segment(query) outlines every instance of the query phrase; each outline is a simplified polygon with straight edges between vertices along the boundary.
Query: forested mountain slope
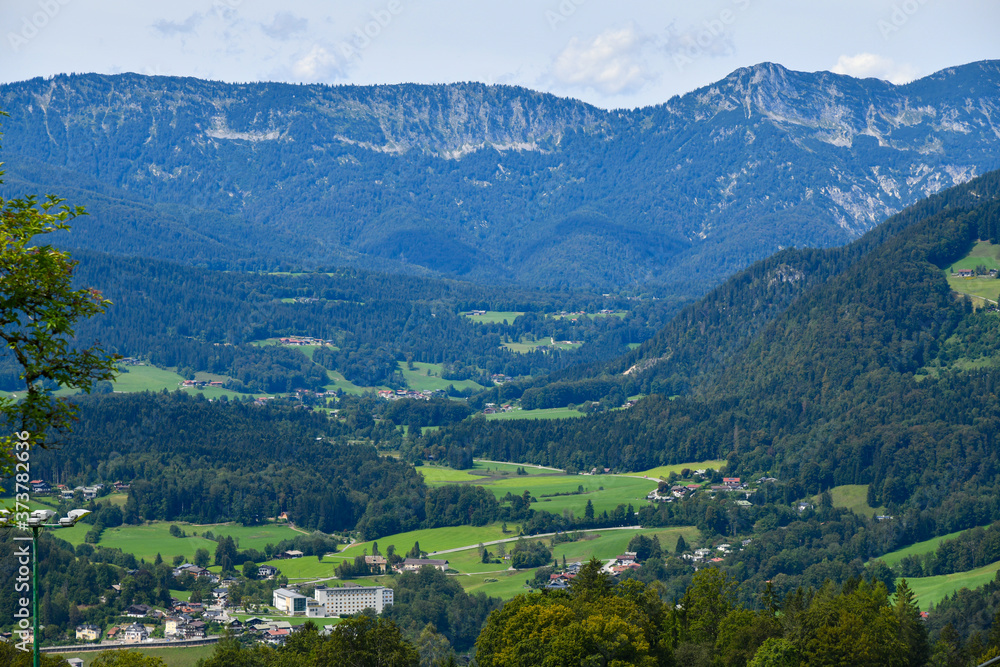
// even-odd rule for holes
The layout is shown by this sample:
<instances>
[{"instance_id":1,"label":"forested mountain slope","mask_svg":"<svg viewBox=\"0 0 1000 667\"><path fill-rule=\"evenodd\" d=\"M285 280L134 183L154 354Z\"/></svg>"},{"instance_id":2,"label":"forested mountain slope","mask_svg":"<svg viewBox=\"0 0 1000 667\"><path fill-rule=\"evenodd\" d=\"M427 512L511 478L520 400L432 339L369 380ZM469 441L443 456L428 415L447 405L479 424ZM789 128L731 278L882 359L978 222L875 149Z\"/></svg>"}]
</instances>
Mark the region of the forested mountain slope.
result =
<instances>
[{"instance_id":1,"label":"forested mountain slope","mask_svg":"<svg viewBox=\"0 0 1000 667\"><path fill-rule=\"evenodd\" d=\"M611 112L520 88L476 84L337 87L256 83L239 85L168 77L77 75L39 79L0 86L0 107L11 114L3 126L9 193L50 189L88 207L93 216L62 240L68 245L226 268L345 264L412 273L438 273L480 280L581 287L606 287L658 281L679 292L702 294L725 277L785 247L842 245L920 198L999 166L1000 68L991 60L943 71L905 86L830 74L792 72L772 63L741 69L717 83L655 107Z\"/></svg>"},{"instance_id":2,"label":"forested mountain slope","mask_svg":"<svg viewBox=\"0 0 1000 667\"><path fill-rule=\"evenodd\" d=\"M788 308L749 334L749 340L718 365L711 359L715 349L700 342L696 331L688 340L678 339L675 356L691 360L690 369L716 368L697 382L697 390L671 400L654 394L631 409L580 420L557 422L458 424L423 438L425 447L472 447L475 454L587 469L594 465L636 471L666 463L727 457L730 474L753 478L768 473L795 487L800 496L843 484L868 484L871 506L883 505L909 518L908 530L930 531L977 525L1000 517L1000 413L996 397L1000 378L999 313L990 309L974 310L969 302L951 293L942 269L967 254L977 239L995 239L1000 221L1000 173L993 172L966 185L941 200L928 202L898 221L897 232L857 242L870 250L847 249L841 268L789 300ZM738 293L732 282L696 308L717 309L728 289ZM718 328L718 340L736 340L744 329Z\"/></svg>"}]
</instances>

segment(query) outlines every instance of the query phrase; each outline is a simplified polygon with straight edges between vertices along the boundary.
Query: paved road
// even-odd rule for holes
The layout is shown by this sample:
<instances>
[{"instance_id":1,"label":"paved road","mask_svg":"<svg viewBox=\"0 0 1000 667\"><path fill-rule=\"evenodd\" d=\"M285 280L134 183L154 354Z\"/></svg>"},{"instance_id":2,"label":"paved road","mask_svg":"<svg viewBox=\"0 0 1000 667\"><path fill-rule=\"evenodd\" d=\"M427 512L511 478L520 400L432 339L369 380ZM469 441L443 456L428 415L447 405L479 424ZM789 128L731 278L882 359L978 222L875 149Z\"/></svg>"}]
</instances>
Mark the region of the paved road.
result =
<instances>
[{"instance_id":1,"label":"paved road","mask_svg":"<svg viewBox=\"0 0 1000 667\"><path fill-rule=\"evenodd\" d=\"M515 542L520 539L533 539L553 536L558 533L553 532L533 535L526 535L484 542L482 544L486 546L509 542ZM434 556L461 551L477 547L479 543L455 548L429 552L428 556ZM578 532L600 532L612 530L632 530L641 529L642 526L633 526L617 527L594 529L588 530L582 529ZM568 531L572 533L577 531Z\"/></svg>"}]
</instances>

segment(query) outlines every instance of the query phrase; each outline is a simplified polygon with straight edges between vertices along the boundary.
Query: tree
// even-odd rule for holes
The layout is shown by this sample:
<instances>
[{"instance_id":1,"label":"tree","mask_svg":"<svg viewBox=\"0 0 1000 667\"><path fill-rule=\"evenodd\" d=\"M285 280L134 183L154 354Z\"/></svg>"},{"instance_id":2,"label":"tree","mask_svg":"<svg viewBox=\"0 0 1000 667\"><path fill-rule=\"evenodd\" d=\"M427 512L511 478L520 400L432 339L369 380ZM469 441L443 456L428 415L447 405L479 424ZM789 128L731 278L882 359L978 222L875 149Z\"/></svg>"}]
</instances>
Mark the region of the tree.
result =
<instances>
[{"instance_id":1,"label":"tree","mask_svg":"<svg viewBox=\"0 0 1000 667\"><path fill-rule=\"evenodd\" d=\"M594 511L594 507L592 502L589 498L585 507L584 517L588 521L593 521L595 515Z\"/></svg>"},{"instance_id":2,"label":"tree","mask_svg":"<svg viewBox=\"0 0 1000 667\"><path fill-rule=\"evenodd\" d=\"M0 435L0 474L10 475L16 458L23 461L30 446L45 446L50 434L68 431L75 412L69 401L51 396L49 389L55 385L90 391L96 382L112 379L116 375L115 356L107 354L97 346L77 347L74 340L76 323L103 312L111 302L94 289L72 289L73 272L77 264L68 253L46 245L32 245L40 236L69 228L69 221L86 213L82 208L65 205L63 199L50 194L41 202L34 196L11 199L0 198L0 234L3 242L0 246L0 338L6 351L20 368L26 394L0 398L0 415L15 435ZM0 185L4 173L0 169Z\"/></svg>"},{"instance_id":3,"label":"tree","mask_svg":"<svg viewBox=\"0 0 1000 667\"><path fill-rule=\"evenodd\" d=\"M380 617L359 616L355 618L345 620L335 627L328 640L314 651L315 664L328 665L343 665L347 667L361 667L367 665L379 665L385 667L417 667L419 663L419 656L415 648L404 639L398 627L390 620Z\"/></svg>"},{"instance_id":4,"label":"tree","mask_svg":"<svg viewBox=\"0 0 1000 667\"><path fill-rule=\"evenodd\" d=\"M199 567L204 568L209 567L210 557L209 549L203 548L198 548L195 553L194 560L194 564Z\"/></svg>"}]
</instances>

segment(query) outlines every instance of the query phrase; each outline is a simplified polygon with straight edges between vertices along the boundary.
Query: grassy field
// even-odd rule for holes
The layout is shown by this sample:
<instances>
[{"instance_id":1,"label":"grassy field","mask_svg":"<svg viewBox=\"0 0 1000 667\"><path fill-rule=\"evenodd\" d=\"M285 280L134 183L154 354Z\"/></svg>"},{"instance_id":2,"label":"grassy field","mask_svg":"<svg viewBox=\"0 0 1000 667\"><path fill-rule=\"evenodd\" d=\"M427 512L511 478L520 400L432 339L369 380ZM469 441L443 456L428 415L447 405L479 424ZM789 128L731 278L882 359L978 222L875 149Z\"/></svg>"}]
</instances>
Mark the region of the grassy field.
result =
<instances>
[{"instance_id":1,"label":"grassy field","mask_svg":"<svg viewBox=\"0 0 1000 667\"><path fill-rule=\"evenodd\" d=\"M988 269L995 269L1000 271L1000 246L995 246L988 241L979 241L967 256L957 261L950 266L945 268L950 272L962 269L968 269L975 270L977 266L984 266Z\"/></svg>"},{"instance_id":2,"label":"grassy field","mask_svg":"<svg viewBox=\"0 0 1000 667\"><path fill-rule=\"evenodd\" d=\"M416 530L384 537L377 540L380 551L384 552L389 545L395 545L397 552L406 553L418 540L423 551L431 552L473 545L483 542L515 537L517 527L513 524L508 524L508 530L513 532L506 534L501 531L502 524L498 522L481 527L463 526ZM342 549L343 554L353 557L362 553L365 548L371 553L372 542L363 542Z\"/></svg>"},{"instance_id":3,"label":"grassy field","mask_svg":"<svg viewBox=\"0 0 1000 667\"><path fill-rule=\"evenodd\" d=\"M434 466L424 465L416 469L423 476L426 483L431 486L439 486L445 483L460 482L469 482L482 483L509 477L521 479L535 475L545 475L560 474L555 471L528 465L522 466L506 463L487 463L475 460L473 468L465 470L458 470L442 466ZM523 468L529 475L517 475L517 468Z\"/></svg>"},{"instance_id":4,"label":"grassy field","mask_svg":"<svg viewBox=\"0 0 1000 667\"><path fill-rule=\"evenodd\" d=\"M632 504L636 509L645 503L645 497L656 485L655 481L629 477L604 475L604 476L558 475L509 478L481 484L501 499L509 492L517 496L527 490L539 501L531 505L537 509L559 514L567 509L582 518L588 499L592 502L596 513L613 510L618 504ZM559 493L577 492L581 485L585 493L570 495L552 496Z\"/></svg>"},{"instance_id":5,"label":"grassy field","mask_svg":"<svg viewBox=\"0 0 1000 667\"><path fill-rule=\"evenodd\" d=\"M894 566L908 556L913 555L921 555L935 551L941 542L958 537L963 531L959 531L914 544L904 548L883 555L880 559L889 565Z\"/></svg>"},{"instance_id":6,"label":"grassy field","mask_svg":"<svg viewBox=\"0 0 1000 667\"><path fill-rule=\"evenodd\" d=\"M418 391L431 390L446 390L450 385L459 390L470 388L481 391L482 386L471 380L448 380L442 379L441 375L444 369L442 365L418 362L413 362L414 370L409 370L406 363L400 362L399 367L408 386L412 389Z\"/></svg>"},{"instance_id":7,"label":"grassy field","mask_svg":"<svg viewBox=\"0 0 1000 667\"><path fill-rule=\"evenodd\" d=\"M516 318L524 314L524 312L514 311L487 311L482 315L473 315L468 313L464 313L466 317L477 323L501 323L505 320L512 324Z\"/></svg>"},{"instance_id":8,"label":"grassy field","mask_svg":"<svg viewBox=\"0 0 1000 667\"><path fill-rule=\"evenodd\" d=\"M920 608L926 611L932 604L936 604L946 597L963 588L975 589L984 585L994 579L1000 569L1000 561L989 565L969 571L945 575L907 579L909 585L916 595Z\"/></svg>"},{"instance_id":9,"label":"grassy field","mask_svg":"<svg viewBox=\"0 0 1000 667\"><path fill-rule=\"evenodd\" d=\"M946 273L947 282L952 290L961 294L965 294L987 300L996 303L1000 294L1000 280L986 276L967 278L952 276Z\"/></svg>"},{"instance_id":10,"label":"grassy field","mask_svg":"<svg viewBox=\"0 0 1000 667\"><path fill-rule=\"evenodd\" d=\"M955 271L962 269L974 270L980 266L1000 271L1000 246L995 246L988 241L979 241L967 256L945 268L944 273L951 289L959 293L986 299L996 303L1000 294L1000 280L986 276L980 276L972 278L962 278L950 275Z\"/></svg>"},{"instance_id":11,"label":"grassy field","mask_svg":"<svg viewBox=\"0 0 1000 667\"><path fill-rule=\"evenodd\" d=\"M118 548L139 558L152 562L158 552L167 563L176 555L181 555L190 561L198 548L207 548L212 555L218 543L200 536L210 530L217 536L228 535L237 540L240 548L254 548L262 550L267 543L276 544L284 539L291 539L300 534L285 525L275 524L253 527L246 527L234 524L204 525L164 522L155 522L139 526L125 525L104 530L99 545L110 548ZM90 526L79 524L73 528L59 530L57 536L75 545L82 543ZM169 535L169 525L176 525L189 536L180 539Z\"/></svg>"},{"instance_id":12,"label":"grassy field","mask_svg":"<svg viewBox=\"0 0 1000 667\"><path fill-rule=\"evenodd\" d=\"M339 389L348 394L358 395L370 391L376 391L387 387L365 387L354 384L345 378L340 372L327 369L327 373L332 383L325 386L325 390L335 390Z\"/></svg>"},{"instance_id":13,"label":"grassy field","mask_svg":"<svg viewBox=\"0 0 1000 667\"><path fill-rule=\"evenodd\" d=\"M554 419L580 417L584 416L584 413L568 408L547 408L549 409L527 410L516 410L509 412L484 415L487 420L505 420L528 419Z\"/></svg>"},{"instance_id":14,"label":"grassy field","mask_svg":"<svg viewBox=\"0 0 1000 667\"><path fill-rule=\"evenodd\" d=\"M165 648L142 648L138 650L145 655L161 658L168 667L194 667L198 664L199 660L206 659L212 656L215 650L213 645L206 646ZM88 653L67 653L62 657L73 657L82 659L85 667L89 667L98 656L98 652Z\"/></svg>"},{"instance_id":15,"label":"grassy field","mask_svg":"<svg viewBox=\"0 0 1000 667\"><path fill-rule=\"evenodd\" d=\"M171 391L178 389L183 378L174 372L149 365L137 365L122 367L124 372L120 373L113 383L115 391L128 393L146 391L160 391L164 389Z\"/></svg>"},{"instance_id":16,"label":"grassy field","mask_svg":"<svg viewBox=\"0 0 1000 667\"><path fill-rule=\"evenodd\" d=\"M667 529L588 531L586 539L558 544L552 550L554 558L561 561L564 555L568 562L584 562L593 557L603 560L614 558L625 551L631 539L637 534L657 536L665 550L674 551L679 535L683 535L688 545L698 541L699 531L693 527L676 527ZM536 570L508 571L503 564L482 564L476 548L447 555L450 565L464 574L457 579L469 593L480 592L506 599L527 591L525 581L532 578ZM535 538L550 546L552 538ZM489 550L495 554L498 547L490 545ZM489 578L497 579L497 582L485 582ZM508 542L507 549L511 549L514 545Z\"/></svg>"},{"instance_id":17,"label":"grassy field","mask_svg":"<svg viewBox=\"0 0 1000 667\"><path fill-rule=\"evenodd\" d=\"M865 516L870 517L874 514L881 514L885 511L883 507L874 508L867 504L867 485L842 485L844 486L833 487L830 491L834 507L840 507L849 509L860 516ZM817 495L813 502L818 502L819 498Z\"/></svg>"},{"instance_id":18,"label":"grassy field","mask_svg":"<svg viewBox=\"0 0 1000 667\"><path fill-rule=\"evenodd\" d=\"M671 472L675 472L679 475L683 469L697 470L702 469L709 469L720 470L727 462L724 460L710 460L706 461L668 465L628 474L640 475L657 479L661 477L668 477Z\"/></svg>"},{"instance_id":19,"label":"grassy field","mask_svg":"<svg viewBox=\"0 0 1000 667\"><path fill-rule=\"evenodd\" d=\"M525 340L523 336L520 341L503 342L503 346L512 351L518 353L523 353L532 352L540 346L549 344L544 340Z\"/></svg>"}]
</instances>

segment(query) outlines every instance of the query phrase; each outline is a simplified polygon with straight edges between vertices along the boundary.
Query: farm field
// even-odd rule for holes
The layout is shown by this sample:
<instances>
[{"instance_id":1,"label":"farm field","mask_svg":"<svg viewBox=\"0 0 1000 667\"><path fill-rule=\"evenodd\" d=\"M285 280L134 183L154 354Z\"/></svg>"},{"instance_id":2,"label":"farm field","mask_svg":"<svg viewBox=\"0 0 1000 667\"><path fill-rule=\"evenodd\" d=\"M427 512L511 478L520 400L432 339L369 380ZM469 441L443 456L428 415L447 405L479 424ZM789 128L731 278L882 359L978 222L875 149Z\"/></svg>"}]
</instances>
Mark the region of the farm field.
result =
<instances>
[{"instance_id":1,"label":"farm field","mask_svg":"<svg viewBox=\"0 0 1000 667\"><path fill-rule=\"evenodd\" d=\"M564 555L568 562L584 562L594 557L605 561L614 558L624 552L632 538L637 534L651 536L656 535L665 551L673 552L679 536L683 535L688 545L693 545L698 539L699 531L693 527L624 530L586 531L586 539L558 544L552 550L554 558L561 561ZM446 555L453 568L469 574L458 575L458 580L469 593L480 592L506 599L527 591L524 585L526 580L532 579L537 569L510 571L501 564L482 564L476 548ZM552 538L536 538L526 537L527 540L537 539L549 546ZM489 552L496 554L497 546L487 546ZM498 582L485 582L486 578L496 578ZM513 543L507 543L506 547L508 551L513 547Z\"/></svg>"},{"instance_id":2,"label":"farm field","mask_svg":"<svg viewBox=\"0 0 1000 667\"><path fill-rule=\"evenodd\" d=\"M576 410L565 407L563 408L552 408L533 410L516 410L509 412L484 415L485 419L490 420L538 419L555 419L581 417L585 414Z\"/></svg>"},{"instance_id":3,"label":"farm field","mask_svg":"<svg viewBox=\"0 0 1000 667\"><path fill-rule=\"evenodd\" d=\"M483 315L475 315L468 313L462 313L471 320L478 323L501 323L505 320L512 324L517 317L524 315L524 311L487 311Z\"/></svg>"},{"instance_id":4,"label":"farm field","mask_svg":"<svg viewBox=\"0 0 1000 667\"><path fill-rule=\"evenodd\" d=\"M401 555L411 549L415 542L419 542L422 551L431 552L468 546L484 542L514 537L518 528L512 523L507 526L510 533L504 534L501 529L502 523L498 522L479 527L473 526L464 526L423 529L382 537L377 540L380 552L384 552L389 545L395 545L396 549ZM340 554L352 557L359 555L367 548L371 554L372 542L362 542L344 548Z\"/></svg>"},{"instance_id":5,"label":"farm field","mask_svg":"<svg viewBox=\"0 0 1000 667\"><path fill-rule=\"evenodd\" d=\"M434 466L424 465L416 468L428 485L439 486L444 483L455 482L469 482L484 483L496 479L511 477L521 479L531 476L561 474L557 471L526 465L522 466L506 463L488 463L476 460L472 469L458 470L443 466ZM518 467L523 467L528 475L517 475Z\"/></svg>"},{"instance_id":6,"label":"farm field","mask_svg":"<svg viewBox=\"0 0 1000 667\"><path fill-rule=\"evenodd\" d=\"M873 508L867 504L867 485L841 485L843 486L833 487L830 491L834 507L849 509L860 516L866 516L870 518L873 514L880 514L884 512L884 507ZM818 496L812 500L817 503L819 498Z\"/></svg>"},{"instance_id":7,"label":"farm field","mask_svg":"<svg viewBox=\"0 0 1000 667\"><path fill-rule=\"evenodd\" d=\"M517 496L528 490L539 502L531 504L534 509L560 514L566 509L582 517L588 500L592 501L596 513L611 511L618 505L631 503L637 508L646 502L645 497L656 485L655 481L628 477L607 475L596 476L584 475L558 475L511 478L482 484L500 499L509 492ZM544 498L543 495L576 492L582 485L584 493Z\"/></svg>"},{"instance_id":8,"label":"farm field","mask_svg":"<svg viewBox=\"0 0 1000 667\"><path fill-rule=\"evenodd\" d=\"M356 385L345 378L340 372L327 369L327 374L331 381L325 388L328 391L342 390L345 394L361 394L368 391L375 391L387 388L382 386L374 387L364 387Z\"/></svg>"},{"instance_id":9,"label":"farm field","mask_svg":"<svg viewBox=\"0 0 1000 667\"><path fill-rule=\"evenodd\" d=\"M967 256L955 262L946 268L949 273L961 269L968 269L975 270L977 266L984 266L988 269L995 269L1000 271L1000 246L996 246L988 241L978 241Z\"/></svg>"},{"instance_id":10,"label":"farm field","mask_svg":"<svg viewBox=\"0 0 1000 667\"><path fill-rule=\"evenodd\" d=\"M974 270L979 266L1000 271L1000 246L996 246L987 241L979 241L968 255L943 270L949 285L953 291L991 301L996 303L1000 294L1000 280L986 276L979 276L971 278L952 276L952 272L962 269Z\"/></svg>"},{"instance_id":11,"label":"farm field","mask_svg":"<svg viewBox=\"0 0 1000 667\"><path fill-rule=\"evenodd\" d=\"M471 380L446 380L441 377L443 370L442 364L436 364L417 362L413 362L414 370L409 370L406 363L400 362L399 369L403 375L408 387L417 391L434 390L446 390L450 385L459 390L470 388L481 391L482 386Z\"/></svg>"},{"instance_id":12,"label":"farm field","mask_svg":"<svg viewBox=\"0 0 1000 667\"><path fill-rule=\"evenodd\" d=\"M995 578L1000 567L1000 561L973 570L945 575L907 579L908 584L916 596L921 610L928 610L930 606L938 603L945 597L963 588L975 589L984 585Z\"/></svg>"},{"instance_id":13,"label":"farm field","mask_svg":"<svg viewBox=\"0 0 1000 667\"><path fill-rule=\"evenodd\" d=\"M720 470L728 462L725 460L707 460L709 461L675 464L662 466L644 471L624 474L630 474L639 475L656 479L663 477L668 477L671 472L675 472L679 475L683 469L697 470L702 469L709 469Z\"/></svg>"},{"instance_id":14,"label":"farm field","mask_svg":"<svg viewBox=\"0 0 1000 667\"><path fill-rule=\"evenodd\" d=\"M894 566L908 556L913 555L921 555L935 551L940 544L946 540L953 539L967 531L957 531L949 534L929 539L883 555L880 559L890 566Z\"/></svg>"},{"instance_id":15,"label":"farm field","mask_svg":"<svg viewBox=\"0 0 1000 667\"><path fill-rule=\"evenodd\" d=\"M215 645L206 646L163 648L141 648L137 649L143 654L148 656L157 657L163 660L167 667L195 667L199 661L211 657L215 650ZM99 652L84 652L80 653L67 653L62 656L82 659L85 667L89 667L98 656Z\"/></svg>"},{"instance_id":16,"label":"farm field","mask_svg":"<svg viewBox=\"0 0 1000 667\"><path fill-rule=\"evenodd\" d=\"M237 540L240 548L253 548L262 549L269 542L274 544L301 534L284 525L271 524L263 526L247 527L234 524L200 525L177 522L154 522L139 526L125 525L104 530L99 545L110 548L120 548L123 552L132 553L139 559L154 560L158 552L168 563L174 555L181 555L190 561L199 547L207 549L213 554L218 543L200 536L208 530L217 536L228 535ZM59 530L57 536L75 545L82 543L90 526L82 523L72 528ZM175 524L189 536L180 538L171 536L168 529Z\"/></svg>"},{"instance_id":17,"label":"farm field","mask_svg":"<svg viewBox=\"0 0 1000 667\"><path fill-rule=\"evenodd\" d=\"M527 340L523 337L517 341L511 341L502 343L502 345L513 352L522 353L532 352L540 346L549 344L544 340Z\"/></svg>"},{"instance_id":18,"label":"farm field","mask_svg":"<svg viewBox=\"0 0 1000 667\"><path fill-rule=\"evenodd\" d=\"M175 372L148 365L135 365L124 367L121 372L113 382L114 391L123 392L160 391L164 389L171 391L178 389L183 378Z\"/></svg>"},{"instance_id":19,"label":"farm field","mask_svg":"<svg viewBox=\"0 0 1000 667\"><path fill-rule=\"evenodd\" d=\"M955 292L981 298L996 303L1000 294L1000 280L986 276L968 278L952 276L946 273L946 279L951 289Z\"/></svg>"}]
</instances>

